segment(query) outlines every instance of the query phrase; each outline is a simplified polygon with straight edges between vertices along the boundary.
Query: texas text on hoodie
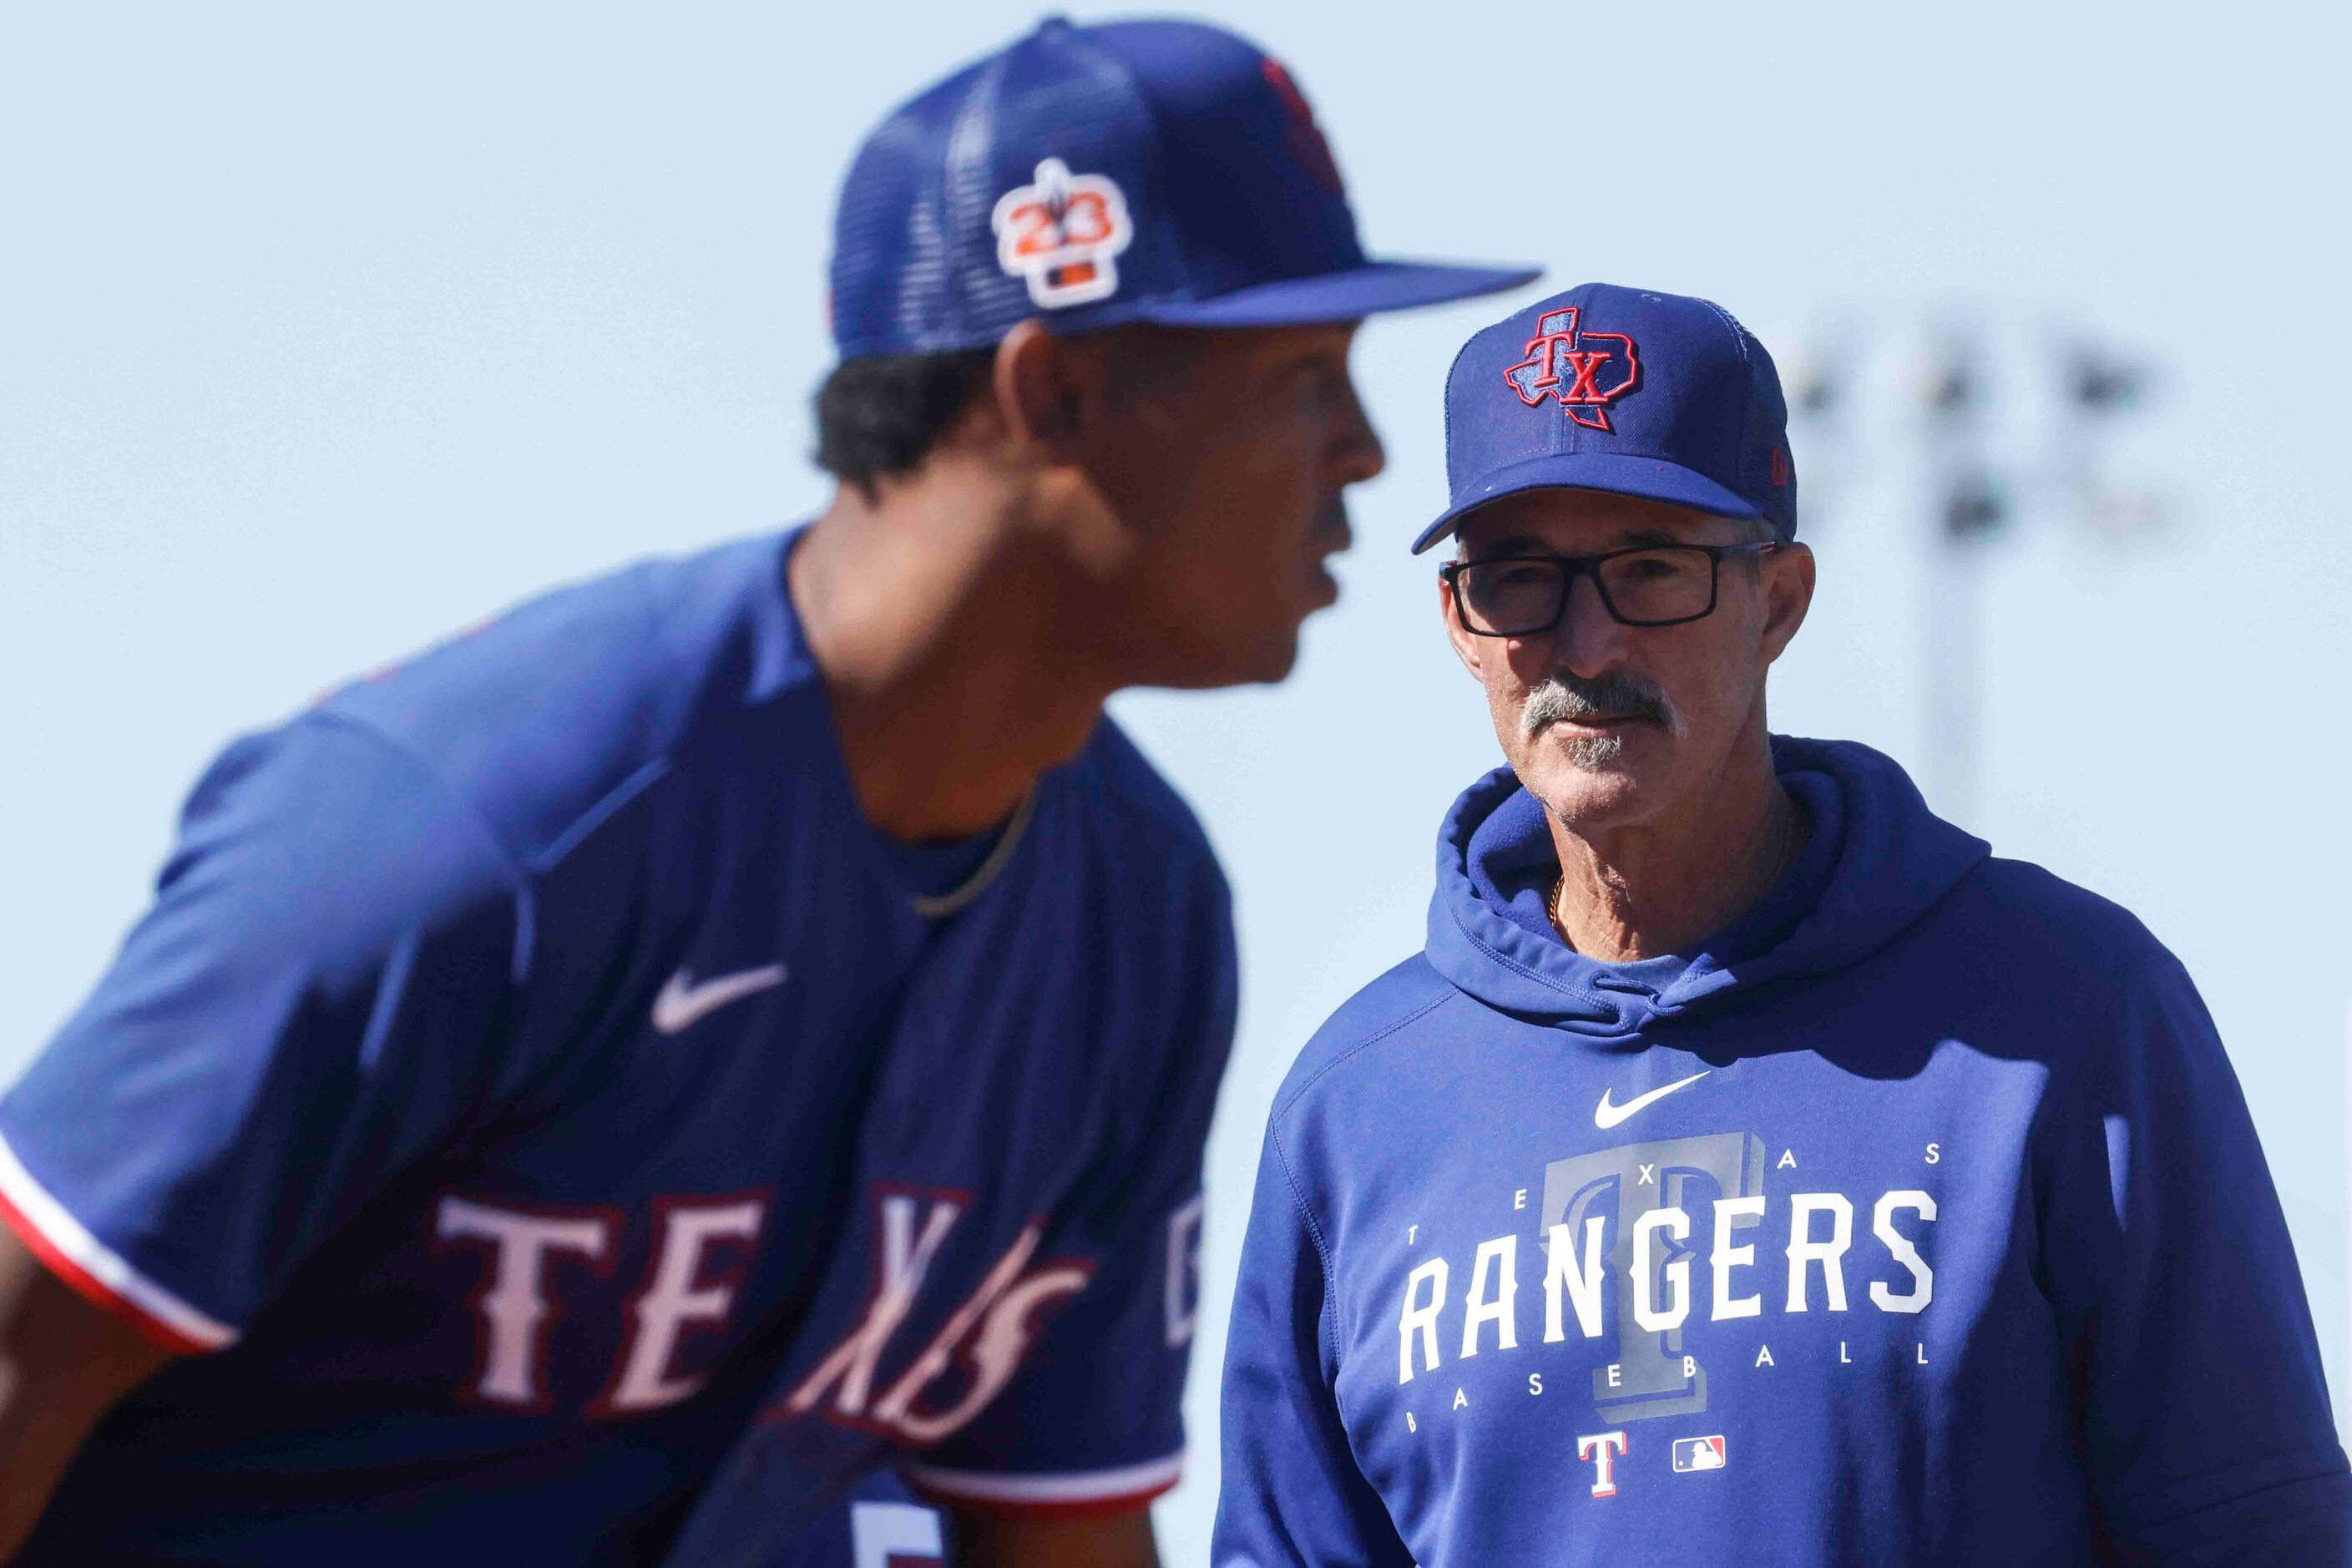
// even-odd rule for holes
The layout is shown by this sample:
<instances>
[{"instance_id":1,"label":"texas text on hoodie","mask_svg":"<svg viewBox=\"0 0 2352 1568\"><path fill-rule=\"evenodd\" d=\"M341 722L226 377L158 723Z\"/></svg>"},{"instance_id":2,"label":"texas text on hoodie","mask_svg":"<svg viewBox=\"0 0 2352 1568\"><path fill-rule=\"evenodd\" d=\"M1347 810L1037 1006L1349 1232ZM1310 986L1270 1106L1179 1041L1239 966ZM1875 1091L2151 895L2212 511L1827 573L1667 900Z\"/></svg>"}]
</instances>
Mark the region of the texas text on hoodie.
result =
<instances>
[{"instance_id":1,"label":"texas text on hoodie","mask_svg":"<svg viewBox=\"0 0 2352 1568\"><path fill-rule=\"evenodd\" d=\"M1777 740L1776 765L1814 825L1808 848L1765 904L1696 954L1604 968L1565 946L1541 912L1556 864L1538 807L1506 769L1472 786L1444 824L1426 950L1365 987L1310 1042L1275 1103L1250 1223L1225 1367L1217 1565L1412 1563L1436 1568L1585 1563L2347 1563L2352 1500L2290 1238L2239 1089L2207 1014L2181 966L2127 913L1937 820L1894 763L1858 745Z\"/></svg>"}]
</instances>

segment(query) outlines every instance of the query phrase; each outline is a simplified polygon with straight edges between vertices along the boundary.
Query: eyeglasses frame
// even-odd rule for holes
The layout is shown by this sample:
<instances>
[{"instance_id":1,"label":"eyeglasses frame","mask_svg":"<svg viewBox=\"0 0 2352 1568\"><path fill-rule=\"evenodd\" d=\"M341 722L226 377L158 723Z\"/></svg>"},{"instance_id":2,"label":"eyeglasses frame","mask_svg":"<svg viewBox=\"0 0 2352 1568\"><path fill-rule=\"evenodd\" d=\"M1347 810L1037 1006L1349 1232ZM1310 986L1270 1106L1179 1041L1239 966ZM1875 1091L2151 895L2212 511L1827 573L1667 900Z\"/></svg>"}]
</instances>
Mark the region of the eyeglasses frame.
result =
<instances>
[{"instance_id":1,"label":"eyeglasses frame","mask_svg":"<svg viewBox=\"0 0 2352 1568\"><path fill-rule=\"evenodd\" d=\"M1590 576L1602 607L1617 624L1641 629L1654 629L1688 624L1708 617L1718 605L1721 562L1727 556L1748 554L1769 555L1786 547L1786 541L1772 539L1729 544L1672 543L1634 545L1592 554L1518 553L1446 563L1438 573L1452 595L1455 621L1467 635L1495 638L1524 638L1555 631L1565 616L1576 580ZM1667 549L1701 552L1710 559L1710 588L1706 606L1692 615L1663 620L1635 620L1622 614L1612 601L1598 570L1604 562L1626 556ZM1543 625L1517 631L1483 631L1467 625L1456 576L1466 568L1537 561L1561 566L1565 573L1554 616Z\"/></svg>"}]
</instances>

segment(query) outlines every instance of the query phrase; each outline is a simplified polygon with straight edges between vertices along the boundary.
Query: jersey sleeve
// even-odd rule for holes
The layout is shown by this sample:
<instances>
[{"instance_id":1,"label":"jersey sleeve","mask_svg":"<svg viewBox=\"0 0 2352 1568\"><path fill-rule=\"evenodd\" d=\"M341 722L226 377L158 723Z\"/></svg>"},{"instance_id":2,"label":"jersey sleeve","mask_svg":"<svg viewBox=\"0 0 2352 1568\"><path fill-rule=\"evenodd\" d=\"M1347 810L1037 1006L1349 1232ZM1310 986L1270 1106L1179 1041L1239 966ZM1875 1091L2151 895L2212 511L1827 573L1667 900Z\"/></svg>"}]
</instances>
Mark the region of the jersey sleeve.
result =
<instances>
[{"instance_id":1,"label":"jersey sleeve","mask_svg":"<svg viewBox=\"0 0 2352 1568\"><path fill-rule=\"evenodd\" d=\"M1337 1369L1327 1328L1331 1283L1311 1215L1280 1140L1278 1114L1269 1127L1261 1159L1228 1333L1221 1405L1222 1482L1211 1557L1215 1568L1410 1568L1412 1561L1373 1489L1355 1463L1332 1392Z\"/></svg>"},{"instance_id":2,"label":"jersey sleeve","mask_svg":"<svg viewBox=\"0 0 2352 1568\"><path fill-rule=\"evenodd\" d=\"M2207 1012L2179 963L2162 954L2129 995L2121 1050L2084 1052L2072 1092L2058 1094L2043 1194L2042 1276L2080 1372L2082 1436L2096 1508L2117 1562L2179 1568L2211 1564L2352 1564L2352 1486L2335 1429L2311 1317L2283 1213L2237 1081Z\"/></svg>"},{"instance_id":3,"label":"jersey sleeve","mask_svg":"<svg viewBox=\"0 0 2352 1568\"><path fill-rule=\"evenodd\" d=\"M1101 1514L1140 1507L1180 1479L1185 1439L1180 1408L1197 1311L1202 1163L1207 1128L1235 1027L1236 963L1229 900L1222 878L1210 869L1192 906L1186 936L1167 957L1183 982L1182 998L1154 1073L1129 1082L1120 1118L1127 1130L1077 1206L1045 1237L1029 1272L1036 1279L1061 1268L1087 1271L1086 1286L1049 1307L1023 1371L970 1425L908 1462L904 1473L919 1493L943 1504L982 1511L1036 1514Z\"/></svg>"},{"instance_id":4,"label":"jersey sleeve","mask_svg":"<svg viewBox=\"0 0 2352 1568\"><path fill-rule=\"evenodd\" d=\"M483 1091L487 1037L509 1008L521 923L521 889L488 834L436 780L375 732L317 714L230 747L192 793L154 900L93 994L0 1102L0 1216L61 1279L172 1349L222 1349L271 1300L309 1248L465 1116Z\"/></svg>"}]
</instances>

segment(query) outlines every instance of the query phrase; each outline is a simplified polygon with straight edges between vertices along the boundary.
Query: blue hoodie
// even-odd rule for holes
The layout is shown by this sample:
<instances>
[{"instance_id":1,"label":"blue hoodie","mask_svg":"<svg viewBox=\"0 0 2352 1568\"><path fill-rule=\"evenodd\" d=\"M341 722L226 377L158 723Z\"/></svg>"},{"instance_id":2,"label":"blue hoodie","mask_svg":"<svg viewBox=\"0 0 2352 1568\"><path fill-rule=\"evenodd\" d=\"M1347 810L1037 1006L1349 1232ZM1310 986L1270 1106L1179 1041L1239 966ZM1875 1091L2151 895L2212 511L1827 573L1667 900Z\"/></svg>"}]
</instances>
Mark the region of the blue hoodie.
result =
<instances>
[{"instance_id":1,"label":"blue hoodie","mask_svg":"<svg viewBox=\"0 0 2352 1568\"><path fill-rule=\"evenodd\" d=\"M1236 1296L1224 1377L1217 1565L1913 1564L2352 1563L2352 1498L2291 1242L2237 1083L2187 973L2129 914L1933 817L1899 766L1863 746L1778 739L1775 765L1813 821L1809 847L1759 906L1694 952L1612 967L1576 954L1552 932L1540 904L1557 868L1540 810L1505 769L1471 786L1444 823L1426 948L1359 992L1301 1053L1272 1111Z\"/></svg>"}]
</instances>

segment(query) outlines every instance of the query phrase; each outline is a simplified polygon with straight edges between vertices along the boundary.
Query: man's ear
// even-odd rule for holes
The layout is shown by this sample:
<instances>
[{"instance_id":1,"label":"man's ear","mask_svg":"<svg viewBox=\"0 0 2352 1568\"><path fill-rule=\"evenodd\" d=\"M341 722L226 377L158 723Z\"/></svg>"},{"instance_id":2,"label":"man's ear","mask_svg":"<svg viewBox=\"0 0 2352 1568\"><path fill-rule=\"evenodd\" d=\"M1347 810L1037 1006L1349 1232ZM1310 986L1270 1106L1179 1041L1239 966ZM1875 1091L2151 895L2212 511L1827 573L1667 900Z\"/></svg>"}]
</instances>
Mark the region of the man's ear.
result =
<instances>
[{"instance_id":1,"label":"man's ear","mask_svg":"<svg viewBox=\"0 0 2352 1568\"><path fill-rule=\"evenodd\" d=\"M1773 553L1766 564L1768 618L1764 631L1763 643L1767 664L1777 660L1804 622L1816 585L1816 561L1808 545L1792 542Z\"/></svg>"},{"instance_id":2,"label":"man's ear","mask_svg":"<svg viewBox=\"0 0 2352 1568\"><path fill-rule=\"evenodd\" d=\"M992 392L1009 432L1017 440L1038 450L1051 461L1076 461L1086 402L1097 390L1092 383L1098 369L1092 356L1075 350L1070 342L1057 338L1039 321L1032 319L1014 327L1000 342L993 365Z\"/></svg>"},{"instance_id":3,"label":"man's ear","mask_svg":"<svg viewBox=\"0 0 2352 1568\"><path fill-rule=\"evenodd\" d=\"M1454 592L1442 575L1437 581L1441 617L1456 655L1466 670L1483 684L1483 658L1487 650L1485 645L1486 640L1476 637L1463 629L1454 608Z\"/></svg>"}]
</instances>

